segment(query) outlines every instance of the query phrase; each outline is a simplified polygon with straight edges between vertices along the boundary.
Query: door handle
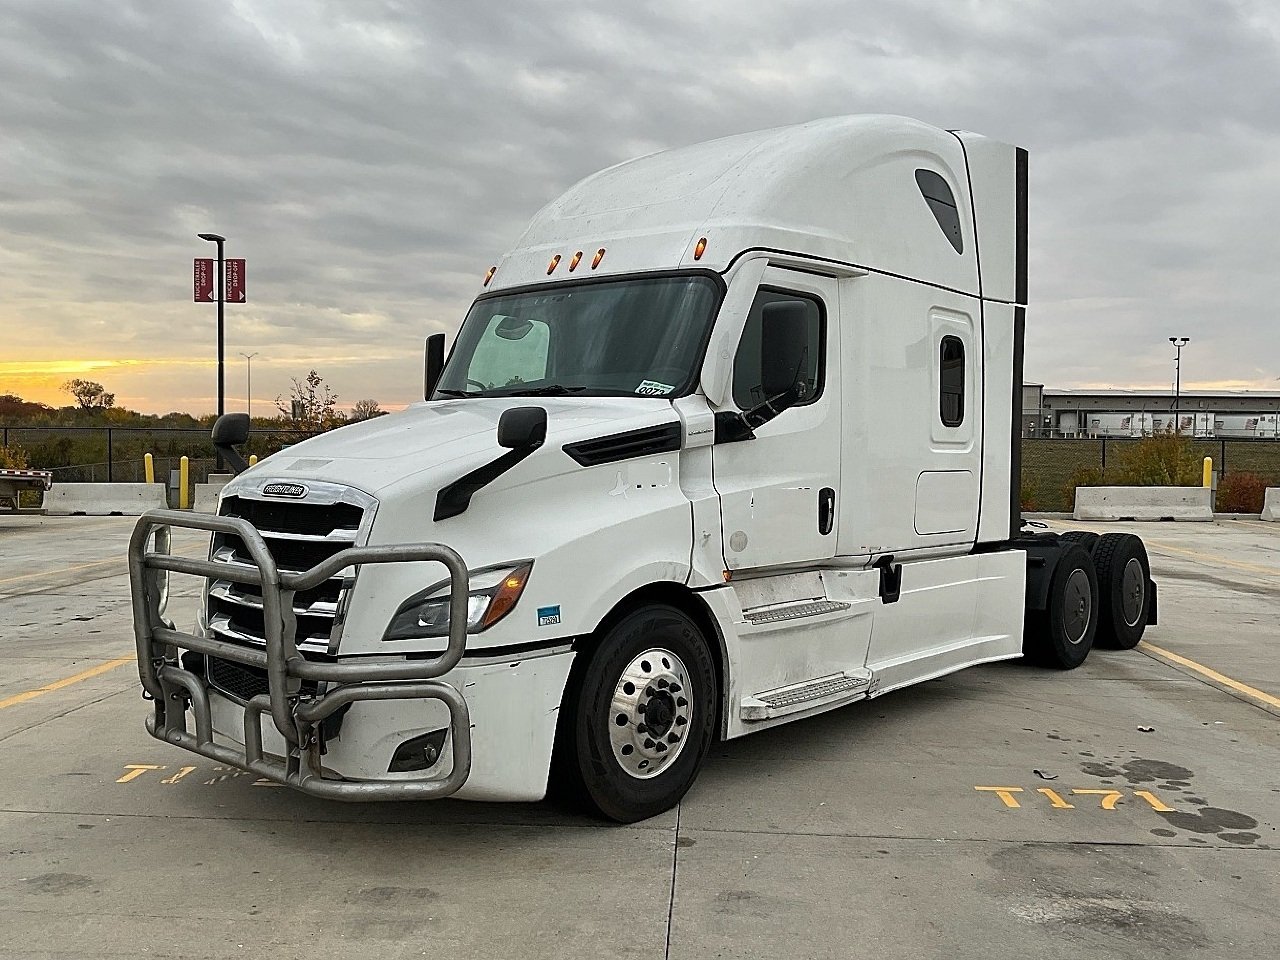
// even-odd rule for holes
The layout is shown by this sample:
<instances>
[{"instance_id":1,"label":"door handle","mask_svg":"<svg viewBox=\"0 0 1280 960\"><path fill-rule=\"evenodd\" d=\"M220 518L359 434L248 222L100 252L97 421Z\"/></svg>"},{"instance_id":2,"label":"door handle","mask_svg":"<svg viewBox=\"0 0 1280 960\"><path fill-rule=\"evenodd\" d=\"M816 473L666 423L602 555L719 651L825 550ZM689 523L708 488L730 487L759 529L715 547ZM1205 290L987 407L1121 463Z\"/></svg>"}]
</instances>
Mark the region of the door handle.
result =
<instances>
[{"instance_id":1,"label":"door handle","mask_svg":"<svg viewBox=\"0 0 1280 960\"><path fill-rule=\"evenodd\" d=\"M821 535L825 536L830 534L834 526L836 494L834 488L824 487L818 492L818 528Z\"/></svg>"}]
</instances>

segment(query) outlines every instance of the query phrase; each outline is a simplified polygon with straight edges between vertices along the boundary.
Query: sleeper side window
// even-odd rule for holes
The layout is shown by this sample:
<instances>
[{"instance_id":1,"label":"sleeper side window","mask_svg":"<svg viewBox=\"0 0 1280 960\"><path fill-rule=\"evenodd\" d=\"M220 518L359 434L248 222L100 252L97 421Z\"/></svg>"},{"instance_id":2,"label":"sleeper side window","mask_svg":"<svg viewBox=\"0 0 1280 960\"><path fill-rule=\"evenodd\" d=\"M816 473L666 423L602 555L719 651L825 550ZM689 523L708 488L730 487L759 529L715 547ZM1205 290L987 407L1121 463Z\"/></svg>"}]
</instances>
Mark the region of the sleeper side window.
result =
<instances>
[{"instance_id":1,"label":"sleeper side window","mask_svg":"<svg viewBox=\"0 0 1280 960\"><path fill-rule=\"evenodd\" d=\"M812 296L773 289L762 288L758 291L749 313L735 357L733 371L733 400L742 411L755 407L767 399L762 388L761 353L762 321L765 306L772 303L798 302L804 305L806 343L798 376L807 386L805 397L797 406L813 403L821 393L825 360L824 350L825 315L820 301Z\"/></svg>"},{"instance_id":2,"label":"sleeper side window","mask_svg":"<svg viewBox=\"0 0 1280 960\"><path fill-rule=\"evenodd\" d=\"M950 427L958 427L963 423L965 402L965 362L963 342L956 336L944 336L941 340L939 352L940 372L939 380L940 388L940 415L943 425Z\"/></svg>"}]
</instances>

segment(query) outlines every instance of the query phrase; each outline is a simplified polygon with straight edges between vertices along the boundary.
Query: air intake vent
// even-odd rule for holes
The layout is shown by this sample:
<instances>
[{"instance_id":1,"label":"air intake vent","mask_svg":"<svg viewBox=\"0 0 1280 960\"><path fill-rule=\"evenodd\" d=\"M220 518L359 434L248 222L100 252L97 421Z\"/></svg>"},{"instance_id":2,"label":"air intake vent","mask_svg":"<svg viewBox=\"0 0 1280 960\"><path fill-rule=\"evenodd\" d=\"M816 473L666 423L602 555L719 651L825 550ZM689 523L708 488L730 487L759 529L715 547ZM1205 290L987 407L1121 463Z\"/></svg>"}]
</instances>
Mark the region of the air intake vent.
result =
<instances>
[{"instance_id":1,"label":"air intake vent","mask_svg":"<svg viewBox=\"0 0 1280 960\"><path fill-rule=\"evenodd\" d=\"M623 432L603 437L565 445L562 449L578 463L585 466L592 466L678 450L681 444L681 425L677 422L658 426Z\"/></svg>"}]
</instances>

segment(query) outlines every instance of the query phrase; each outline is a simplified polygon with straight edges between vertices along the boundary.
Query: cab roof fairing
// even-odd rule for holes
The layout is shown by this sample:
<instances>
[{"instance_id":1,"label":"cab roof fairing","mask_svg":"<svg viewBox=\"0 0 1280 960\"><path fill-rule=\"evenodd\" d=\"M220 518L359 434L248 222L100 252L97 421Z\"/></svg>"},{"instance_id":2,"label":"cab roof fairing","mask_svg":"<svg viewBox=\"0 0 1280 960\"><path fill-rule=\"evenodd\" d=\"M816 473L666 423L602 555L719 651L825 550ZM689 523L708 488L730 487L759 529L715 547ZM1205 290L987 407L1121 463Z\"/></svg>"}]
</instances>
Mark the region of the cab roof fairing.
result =
<instances>
[{"instance_id":1,"label":"cab roof fairing","mask_svg":"<svg viewBox=\"0 0 1280 960\"><path fill-rule=\"evenodd\" d=\"M875 115L830 118L683 147L624 162L587 177L541 209L499 265L488 291L547 282L693 267L724 271L744 249L763 248L849 263L978 295L977 260L964 148L952 133L907 118ZM915 170L924 168L940 174L952 189L961 214L965 250L958 255L940 229L915 182ZM695 262L693 248L701 236L709 238L705 255ZM600 247L607 251L596 270L589 263ZM572 274L568 264L579 249L584 257ZM547 266L557 253L562 259L550 275Z\"/></svg>"}]
</instances>

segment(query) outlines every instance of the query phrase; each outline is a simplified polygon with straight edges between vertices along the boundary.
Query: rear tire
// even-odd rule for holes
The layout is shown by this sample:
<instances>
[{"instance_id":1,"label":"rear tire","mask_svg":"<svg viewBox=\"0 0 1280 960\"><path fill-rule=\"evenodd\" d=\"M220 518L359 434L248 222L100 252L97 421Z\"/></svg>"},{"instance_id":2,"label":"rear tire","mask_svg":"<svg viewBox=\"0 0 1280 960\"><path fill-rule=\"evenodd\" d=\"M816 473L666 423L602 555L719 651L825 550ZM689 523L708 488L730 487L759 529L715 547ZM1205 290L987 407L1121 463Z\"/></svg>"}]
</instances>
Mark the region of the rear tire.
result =
<instances>
[{"instance_id":1,"label":"rear tire","mask_svg":"<svg viewBox=\"0 0 1280 960\"><path fill-rule=\"evenodd\" d=\"M1079 544L1092 555L1094 552L1100 540L1100 535L1091 531L1084 531L1074 530L1059 534L1059 540Z\"/></svg>"},{"instance_id":2,"label":"rear tire","mask_svg":"<svg viewBox=\"0 0 1280 960\"><path fill-rule=\"evenodd\" d=\"M1094 553L1101 598L1099 606L1099 622L1096 641L1099 647L1114 649L1133 649L1141 639L1148 621L1149 610L1148 587L1150 576L1149 561L1141 538L1131 534L1110 533L1102 536Z\"/></svg>"},{"instance_id":3,"label":"rear tire","mask_svg":"<svg viewBox=\"0 0 1280 960\"><path fill-rule=\"evenodd\" d=\"M565 758L587 804L602 816L625 824L647 819L675 806L691 786L712 741L716 722L717 673L708 644L699 627L683 612L668 605L650 604L629 613L607 631L587 662L569 708L573 709Z\"/></svg>"},{"instance_id":4,"label":"rear tire","mask_svg":"<svg viewBox=\"0 0 1280 960\"><path fill-rule=\"evenodd\" d=\"M1083 545L1073 544L1064 551L1057 564L1050 583L1046 610L1027 612L1027 627L1024 637L1024 654L1033 661L1043 666L1059 669L1073 669L1083 663L1093 645L1098 625L1099 595L1098 580L1093 561Z\"/></svg>"}]
</instances>

